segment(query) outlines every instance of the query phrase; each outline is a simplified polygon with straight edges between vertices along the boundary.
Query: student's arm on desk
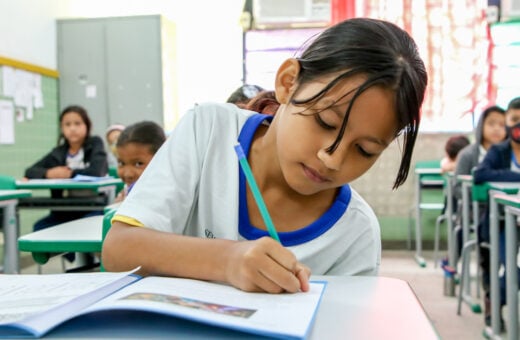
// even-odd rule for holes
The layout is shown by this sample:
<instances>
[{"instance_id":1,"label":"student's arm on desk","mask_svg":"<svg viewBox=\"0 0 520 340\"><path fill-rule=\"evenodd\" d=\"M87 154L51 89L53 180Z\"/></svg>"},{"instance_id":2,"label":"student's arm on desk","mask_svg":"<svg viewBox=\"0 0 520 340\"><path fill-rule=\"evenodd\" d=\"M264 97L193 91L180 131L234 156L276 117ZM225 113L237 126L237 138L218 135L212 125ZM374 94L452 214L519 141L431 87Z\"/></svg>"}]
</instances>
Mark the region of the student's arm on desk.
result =
<instances>
[{"instance_id":1,"label":"student's arm on desk","mask_svg":"<svg viewBox=\"0 0 520 340\"><path fill-rule=\"evenodd\" d=\"M501 156L498 152L494 152L490 150L486 155L483 161L478 165L473 174L474 182L478 184L485 182L520 182L520 173L512 171L510 169L509 162L504 168L504 163Z\"/></svg>"},{"instance_id":2,"label":"student's arm on desk","mask_svg":"<svg viewBox=\"0 0 520 340\"><path fill-rule=\"evenodd\" d=\"M479 166L475 170L473 175L474 181L477 184L488 182L520 182L520 173L512 171L508 169L499 169L483 168Z\"/></svg>"},{"instance_id":3,"label":"student's arm on desk","mask_svg":"<svg viewBox=\"0 0 520 340\"><path fill-rule=\"evenodd\" d=\"M226 282L244 291L263 291L273 293L307 291L309 287L310 270L305 266L297 261L293 253L271 238L265 237L252 241L236 241L221 239L209 239L193 237L158 231L143 227L137 227L118 221L114 221L103 244L103 262L106 269L110 271L119 271L123 268L141 267L140 275L172 276L212 281Z\"/></svg>"},{"instance_id":4,"label":"student's arm on desk","mask_svg":"<svg viewBox=\"0 0 520 340\"><path fill-rule=\"evenodd\" d=\"M29 167L25 171L24 177L31 179L41 179L46 178L46 174L49 169L60 165L59 161L53 153L54 149Z\"/></svg>"}]
</instances>

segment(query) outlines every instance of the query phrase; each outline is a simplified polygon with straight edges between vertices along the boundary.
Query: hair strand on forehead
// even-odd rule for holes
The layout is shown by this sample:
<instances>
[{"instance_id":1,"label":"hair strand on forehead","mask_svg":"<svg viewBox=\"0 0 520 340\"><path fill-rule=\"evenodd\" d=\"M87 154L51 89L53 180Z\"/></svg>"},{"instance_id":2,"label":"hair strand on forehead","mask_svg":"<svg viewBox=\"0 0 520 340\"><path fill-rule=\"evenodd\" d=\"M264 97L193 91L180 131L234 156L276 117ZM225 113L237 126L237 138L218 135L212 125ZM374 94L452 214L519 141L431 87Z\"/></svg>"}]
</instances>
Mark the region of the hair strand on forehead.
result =
<instances>
[{"instance_id":1,"label":"hair strand on forehead","mask_svg":"<svg viewBox=\"0 0 520 340\"><path fill-rule=\"evenodd\" d=\"M351 108L357 98L370 87L378 86L395 92L398 129L396 136L401 132L403 136L403 145L401 163L393 186L394 190L405 182L408 176L413 150L419 129L420 119L420 109L423 101L428 78L425 67L414 41L407 33L396 25L382 20L366 18L356 18L346 20L328 28L311 41L297 59L300 66L297 81L298 86L294 92L295 95L302 85L333 74L340 74L319 92L309 98L291 101L296 105L308 104L318 100L341 80L360 75L366 76L366 80L355 92L349 105L337 139L329 148L327 153L336 150L345 130Z\"/></svg>"}]
</instances>

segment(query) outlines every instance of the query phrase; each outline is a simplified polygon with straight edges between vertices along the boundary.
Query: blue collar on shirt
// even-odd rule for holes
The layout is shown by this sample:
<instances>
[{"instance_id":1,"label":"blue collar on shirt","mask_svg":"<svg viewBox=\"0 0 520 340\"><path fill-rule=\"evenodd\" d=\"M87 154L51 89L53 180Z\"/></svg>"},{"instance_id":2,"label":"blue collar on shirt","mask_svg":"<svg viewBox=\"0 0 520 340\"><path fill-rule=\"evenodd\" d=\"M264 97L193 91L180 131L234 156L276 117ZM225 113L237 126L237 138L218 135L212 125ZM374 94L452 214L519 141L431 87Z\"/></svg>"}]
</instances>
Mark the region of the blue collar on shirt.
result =
<instances>
[{"instance_id":1,"label":"blue collar on shirt","mask_svg":"<svg viewBox=\"0 0 520 340\"><path fill-rule=\"evenodd\" d=\"M351 190L349 185L344 185L340 189L336 198L331 207L319 218L314 222L307 226L295 231L278 233L281 241L284 246L293 246L313 240L328 231L344 214L350 202L351 196ZM239 170L239 232L241 236L248 240L253 240L269 235L266 230L259 229L251 225L248 213L246 201L246 181L242 170ZM254 114L248 118L241 131L238 140L242 146L246 155L248 156L253 137L257 129L264 121L271 122L274 116L261 114Z\"/></svg>"}]
</instances>

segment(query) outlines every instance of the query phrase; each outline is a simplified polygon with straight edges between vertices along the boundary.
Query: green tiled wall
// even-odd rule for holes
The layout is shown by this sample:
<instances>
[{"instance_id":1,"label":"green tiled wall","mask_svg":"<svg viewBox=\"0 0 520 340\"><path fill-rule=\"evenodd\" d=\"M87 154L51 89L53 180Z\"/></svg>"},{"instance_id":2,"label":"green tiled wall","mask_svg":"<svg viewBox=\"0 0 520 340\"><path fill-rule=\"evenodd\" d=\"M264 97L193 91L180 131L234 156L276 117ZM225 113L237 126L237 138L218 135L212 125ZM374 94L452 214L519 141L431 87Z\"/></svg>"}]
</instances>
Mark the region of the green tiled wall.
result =
<instances>
[{"instance_id":1,"label":"green tiled wall","mask_svg":"<svg viewBox=\"0 0 520 340\"><path fill-rule=\"evenodd\" d=\"M22 177L26 168L40 158L52 148L56 145L59 129L58 120L59 109L58 102L58 79L45 76L42 76L42 85L44 108L34 110L33 119L20 122L15 121L15 144L10 145L0 144L0 173L18 178ZM3 89L2 78L0 76L0 89ZM1 95L1 99L13 99ZM0 72L2 72L2 67L0 67Z\"/></svg>"},{"instance_id":2,"label":"green tiled wall","mask_svg":"<svg viewBox=\"0 0 520 340\"><path fill-rule=\"evenodd\" d=\"M46 76L42 76L43 108L34 110L33 119L20 122L15 121L15 144L0 144L0 174L12 176L18 179L23 177L25 169L51 150L56 145L59 131L58 118L59 114L58 91L58 79ZM48 213L46 210L20 210L20 231L21 235L31 232L34 222ZM0 66L0 99L7 100L13 99L2 95L3 91L2 76L3 67ZM0 241L0 263L3 262L3 245ZM22 257L28 256L28 253L21 253Z\"/></svg>"}]
</instances>

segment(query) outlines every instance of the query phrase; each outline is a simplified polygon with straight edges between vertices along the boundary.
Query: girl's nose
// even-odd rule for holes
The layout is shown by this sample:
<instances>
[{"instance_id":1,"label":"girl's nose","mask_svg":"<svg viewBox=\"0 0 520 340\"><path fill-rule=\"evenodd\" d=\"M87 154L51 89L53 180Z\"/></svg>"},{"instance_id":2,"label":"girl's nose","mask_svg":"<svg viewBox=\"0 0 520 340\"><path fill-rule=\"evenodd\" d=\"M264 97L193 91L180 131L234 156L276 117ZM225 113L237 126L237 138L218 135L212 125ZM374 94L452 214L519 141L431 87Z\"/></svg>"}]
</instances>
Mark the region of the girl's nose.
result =
<instances>
[{"instance_id":1,"label":"girl's nose","mask_svg":"<svg viewBox=\"0 0 520 340\"><path fill-rule=\"evenodd\" d=\"M133 172L125 169L123 169L120 176L126 184L127 183L132 183L134 180Z\"/></svg>"},{"instance_id":2,"label":"girl's nose","mask_svg":"<svg viewBox=\"0 0 520 340\"><path fill-rule=\"evenodd\" d=\"M331 154L326 151L327 148L320 149L317 156L327 168L335 171L339 171L340 170L345 158L346 152L345 152L338 147L335 151Z\"/></svg>"}]
</instances>

